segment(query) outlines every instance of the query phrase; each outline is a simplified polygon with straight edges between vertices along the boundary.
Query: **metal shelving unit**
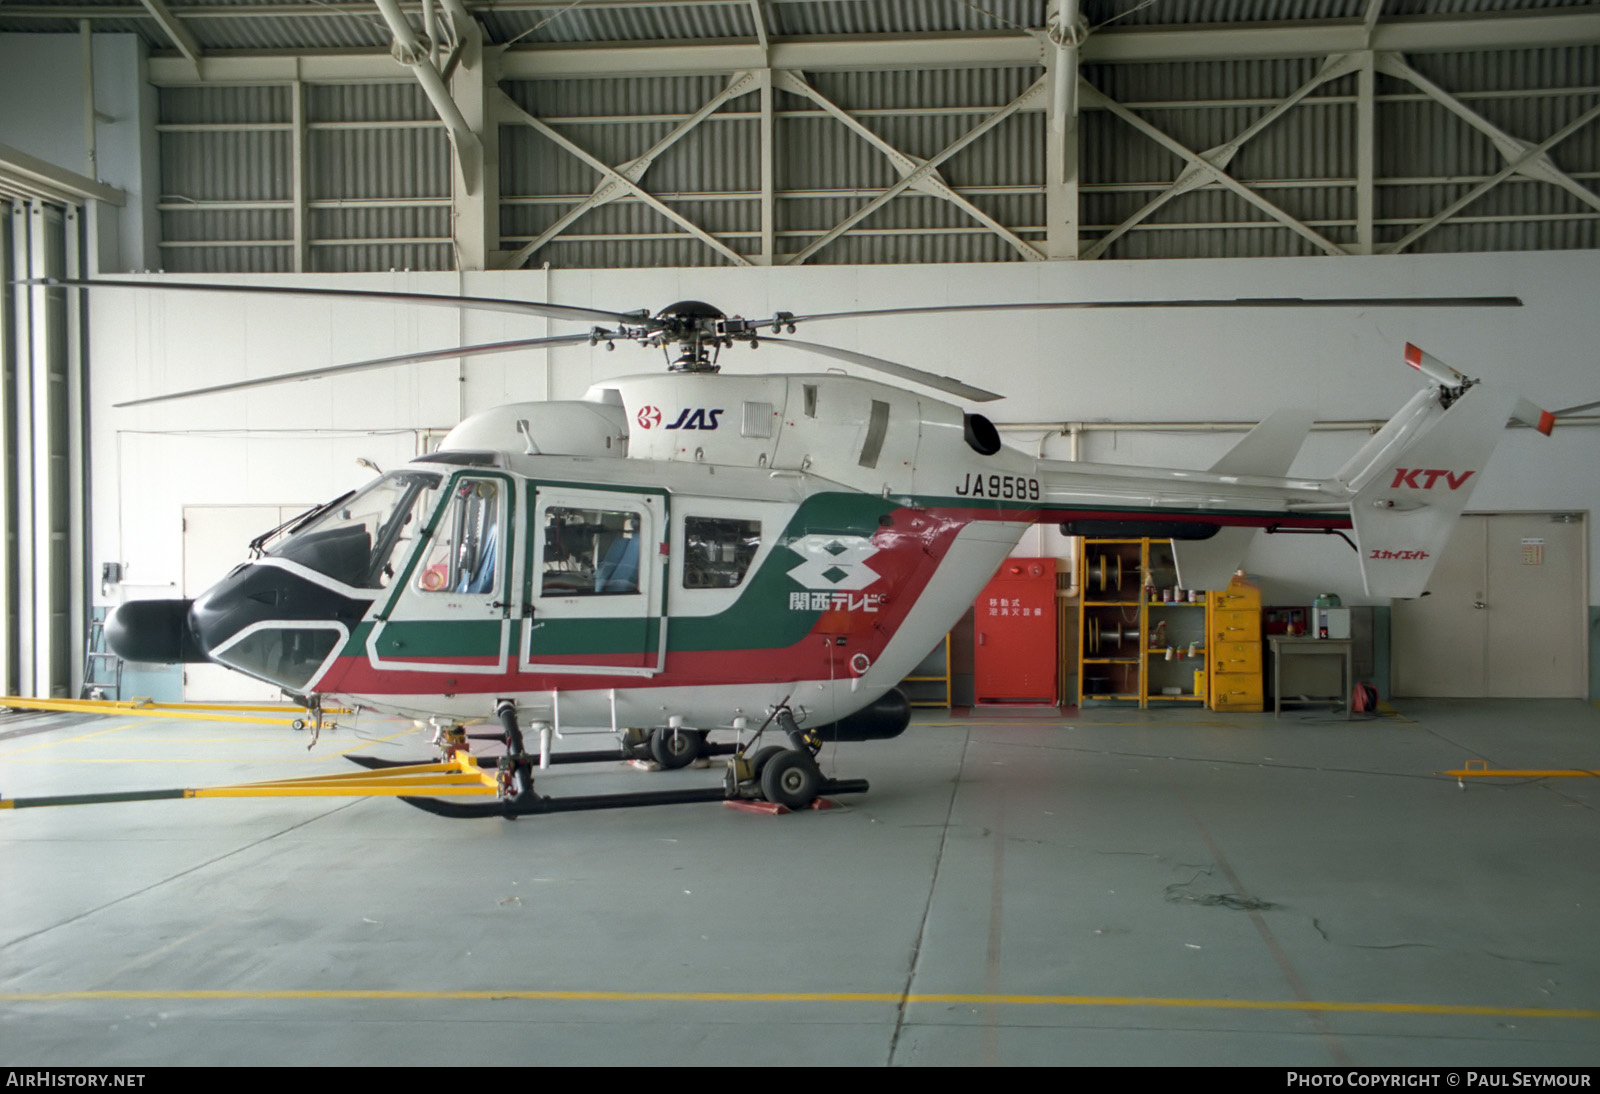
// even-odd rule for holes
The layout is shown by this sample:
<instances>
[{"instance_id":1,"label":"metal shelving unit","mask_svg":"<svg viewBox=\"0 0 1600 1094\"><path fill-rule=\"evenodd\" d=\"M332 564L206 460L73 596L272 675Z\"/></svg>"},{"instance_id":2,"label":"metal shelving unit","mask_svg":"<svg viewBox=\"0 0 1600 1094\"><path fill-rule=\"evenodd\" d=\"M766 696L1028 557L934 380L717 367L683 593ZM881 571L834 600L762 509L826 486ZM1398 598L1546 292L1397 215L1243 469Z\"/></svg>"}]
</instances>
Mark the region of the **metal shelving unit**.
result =
<instances>
[{"instance_id":1,"label":"metal shelving unit","mask_svg":"<svg viewBox=\"0 0 1600 1094\"><path fill-rule=\"evenodd\" d=\"M1136 539L1085 539L1080 556L1079 587L1083 592L1079 624L1078 703L1131 702L1144 709L1153 704L1205 703L1208 682L1206 624L1208 593L1177 591L1176 567L1168 540Z\"/></svg>"}]
</instances>

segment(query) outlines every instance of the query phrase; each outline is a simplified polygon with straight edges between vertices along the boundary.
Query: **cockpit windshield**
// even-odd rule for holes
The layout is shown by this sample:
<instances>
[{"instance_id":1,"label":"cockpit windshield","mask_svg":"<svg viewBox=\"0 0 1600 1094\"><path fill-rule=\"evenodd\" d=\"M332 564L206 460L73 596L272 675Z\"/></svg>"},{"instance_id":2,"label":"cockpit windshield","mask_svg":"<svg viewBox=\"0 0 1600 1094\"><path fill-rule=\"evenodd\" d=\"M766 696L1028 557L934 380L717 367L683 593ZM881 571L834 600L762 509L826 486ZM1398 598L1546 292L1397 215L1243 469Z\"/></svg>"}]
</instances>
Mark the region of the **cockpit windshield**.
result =
<instances>
[{"instance_id":1,"label":"cockpit windshield","mask_svg":"<svg viewBox=\"0 0 1600 1094\"><path fill-rule=\"evenodd\" d=\"M406 470L389 473L361 490L302 520L265 551L267 555L293 561L352 587L385 588L395 574L393 559L403 559L417 539L438 498L441 476L429 471Z\"/></svg>"}]
</instances>

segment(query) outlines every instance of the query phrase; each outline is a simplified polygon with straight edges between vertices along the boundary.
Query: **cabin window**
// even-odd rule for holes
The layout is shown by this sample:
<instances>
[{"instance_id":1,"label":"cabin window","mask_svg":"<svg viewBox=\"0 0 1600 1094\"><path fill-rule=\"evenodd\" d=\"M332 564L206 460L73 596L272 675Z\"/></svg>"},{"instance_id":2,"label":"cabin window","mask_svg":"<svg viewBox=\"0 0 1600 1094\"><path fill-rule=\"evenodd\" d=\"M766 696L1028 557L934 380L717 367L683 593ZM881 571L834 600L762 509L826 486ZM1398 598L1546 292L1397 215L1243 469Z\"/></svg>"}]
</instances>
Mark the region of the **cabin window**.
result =
<instances>
[{"instance_id":1,"label":"cabin window","mask_svg":"<svg viewBox=\"0 0 1600 1094\"><path fill-rule=\"evenodd\" d=\"M299 627L269 625L245 635L215 653L216 660L253 676L273 682L294 693L300 694L326 662L344 636L337 626Z\"/></svg>"},{"instance_id":2,"label":"cabin window","mask_svg":"<svg viewBox=\"0 0 1600 1094\"><path fill-rule=\"evenodd\" d=\"M683 584L685 588L733 588L741 584L760 546L761 526L759 521L724 518L690 516L685 518Z\"/></svg>"},{"instance_id":3,"label":"cabin window","mask_svg":"<svg viewBox=\"0 0 1600 1094\"><path fill-rule=\"evenodd\" d=\"M639 593L642 546L640 513L633 511L551 506L544 511L544 540L540 595L550 597L630 595Z\"/></svg>"},{"instance_id":4,"label":"cabin window","mask_svg":"<svg viewBox=\"0 0 1600 1094\"><path fill-rule=\"evenodd\" d=\"M872 400L868 426L858 463L862 467L875 468L879 459L889 422L890 405L885 401Z\"/></svg>"},{"instance_id":5,"label":"cabin window","mask_svg":"<svg viewBox=\"0 0 1600 1094\"><path fill-rule=\"evenodd\" d=\"M436 530L426 556L417 572L415 585L422 592L483 594L496 592L499 555L500 483L489 480L461 479L457 484L449 507Z\"/></svg>"}]
</instances>

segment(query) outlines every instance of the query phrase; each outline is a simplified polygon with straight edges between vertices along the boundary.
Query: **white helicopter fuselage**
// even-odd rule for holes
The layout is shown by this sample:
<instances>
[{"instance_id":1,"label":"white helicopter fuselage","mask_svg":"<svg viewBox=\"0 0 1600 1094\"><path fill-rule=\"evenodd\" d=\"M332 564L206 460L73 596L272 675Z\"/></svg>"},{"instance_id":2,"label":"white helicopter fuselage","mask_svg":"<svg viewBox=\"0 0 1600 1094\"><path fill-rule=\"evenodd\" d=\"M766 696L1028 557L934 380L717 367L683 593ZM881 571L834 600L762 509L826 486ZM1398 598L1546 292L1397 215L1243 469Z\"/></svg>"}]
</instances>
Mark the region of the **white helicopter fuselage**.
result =
<instances>
[{"instance_id":1,"label":"white helicopter fuselage","mask_svg":"<svg viewBox=\"0 0 1600 1094\"><path fill-rule=\"evenodd\" d=\"M578 402L510 404L467 419L439 449L305 519L195 602L188 616L195 647L214 660L283 685L292 694L419 718L459 723L487 719L507 700L522 719L567 733L661 726L745 727L787 702L802 723L829 724L867 707L897 685L957 621L1030 524L1047 520L1073 533L1172 537L1183 583L1200 589L1225 585L1255 528L1358 530L1369 581L1416 582L1465 499L1508 409L1504 398L1422 391L1334 479L1283 478L1305 432L1300 424L1269 419L1210 471L1095 465L1033 459L1001 444L993 424L939 399L844 375L728 376L684 374L607 381Z\"/></svg>"},{"instance_id":2,"label":"white helicopter fuselage","mask_svg":"<svg viewBox=\"0 0 1600 1094\"><path fill-rule=\"evenodd\" d=\"M816 723L832 722L868 705L899 682L964 612L1028 526L1039 520L1110 519L1162 510L1164 518L1281 519L1295 500L1330 500L1315 483L1257 482L1195 472L1041 463L1000 445L989 423L943 401L868 381L836 376L729 377L682 375L609 382L580 403L513 404L480 414L453 430L438 453L391 474L429 480L380 565L367 566L364 580L340 580L303 549L333 518L289 536L252 566L282 571L362 610L319 623L309 647L323 659L291 658L299 675L278 677L290 690L391 713L455 721L487 718L502 699L514 700L523 717L568 731L679 724L703 728L749 723L785 701ZM261 676L261 650L309 625L263 617L209 643L214 659ZM218 615L247 574L237 573L195 607L201 618ZM488 538L494 528L493 575L465 577ZM627 581L606 585L606 552L630 558Z\"/></svg>"}]
</instances>

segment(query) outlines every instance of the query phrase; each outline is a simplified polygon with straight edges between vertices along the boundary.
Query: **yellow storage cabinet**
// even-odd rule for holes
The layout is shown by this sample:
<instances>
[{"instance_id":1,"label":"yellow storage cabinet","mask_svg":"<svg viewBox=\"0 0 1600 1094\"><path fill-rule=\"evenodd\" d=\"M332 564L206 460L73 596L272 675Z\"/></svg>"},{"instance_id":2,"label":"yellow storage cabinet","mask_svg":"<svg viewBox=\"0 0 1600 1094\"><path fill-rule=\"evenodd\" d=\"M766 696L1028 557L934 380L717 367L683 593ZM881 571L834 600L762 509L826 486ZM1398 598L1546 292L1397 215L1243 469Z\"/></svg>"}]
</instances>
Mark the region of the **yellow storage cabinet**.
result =
<instances>
[{"instance_id":1,"label":"yellow storage cabinet","mask_svg":"<svg viewBox=\"0 0 1600 1094\"><path fill-rule=\"evenodd\" d=\"M1214 711L1257 712L1264 710L1262 639L1262 608L1259 588L1242 575L1236 575L1226 590L1211 594L1208 615L1207 634L1211 646L1209 704Z\"/></svg>"}]
</instances>

